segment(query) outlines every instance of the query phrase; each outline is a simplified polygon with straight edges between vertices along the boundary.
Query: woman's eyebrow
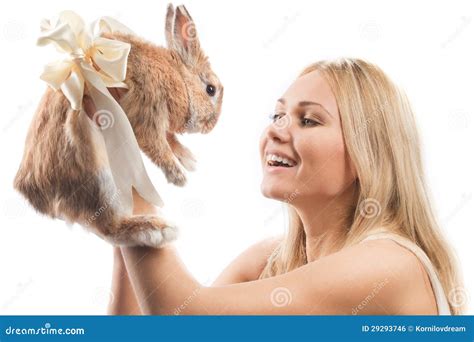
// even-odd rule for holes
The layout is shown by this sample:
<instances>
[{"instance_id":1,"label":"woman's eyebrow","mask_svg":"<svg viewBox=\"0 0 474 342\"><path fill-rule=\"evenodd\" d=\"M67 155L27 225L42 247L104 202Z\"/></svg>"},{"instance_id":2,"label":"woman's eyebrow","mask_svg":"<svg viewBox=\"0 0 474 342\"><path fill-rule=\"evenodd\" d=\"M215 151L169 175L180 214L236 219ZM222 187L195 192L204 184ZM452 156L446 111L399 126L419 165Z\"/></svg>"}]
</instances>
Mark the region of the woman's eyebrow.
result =
<instances>
[{"instance_id":1,"label":"woman's eyebrow","mask_svg":"<svg viewBox=\"0 0 474 342\"><path fill-rule=\"evenodd\" d=\"M326 113L332 117L334 116L321 104L316 102L308 101L300 101L297 105L301 107L314 105L319 106L320 106ZM276 101L279 102L283 104L287 104L286 103L285 99L281 98Z\"/></svg>"}]
</instances>

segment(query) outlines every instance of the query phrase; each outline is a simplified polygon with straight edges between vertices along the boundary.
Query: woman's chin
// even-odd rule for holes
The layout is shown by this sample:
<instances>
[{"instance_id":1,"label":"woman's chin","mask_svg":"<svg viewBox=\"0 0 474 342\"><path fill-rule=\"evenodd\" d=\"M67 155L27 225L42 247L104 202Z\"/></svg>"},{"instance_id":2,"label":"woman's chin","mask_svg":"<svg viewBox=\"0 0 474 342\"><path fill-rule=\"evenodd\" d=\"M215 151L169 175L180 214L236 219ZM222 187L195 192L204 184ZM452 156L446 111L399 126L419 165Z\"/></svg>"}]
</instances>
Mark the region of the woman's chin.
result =
<instances>
[{"instance_id":1,"label":"woman's chin","mask_svg":"<svg viewBox=\"0 0 474 342\"><path fill-rule=\"evenodd\" d=\"M262 194L264 197L276 200L283 201L285 200L285 194L286 192L280 187L275 186L270 184L265 183L267 182L262 182L261 186L261 190Z\"/></svg>"}]
</instances>

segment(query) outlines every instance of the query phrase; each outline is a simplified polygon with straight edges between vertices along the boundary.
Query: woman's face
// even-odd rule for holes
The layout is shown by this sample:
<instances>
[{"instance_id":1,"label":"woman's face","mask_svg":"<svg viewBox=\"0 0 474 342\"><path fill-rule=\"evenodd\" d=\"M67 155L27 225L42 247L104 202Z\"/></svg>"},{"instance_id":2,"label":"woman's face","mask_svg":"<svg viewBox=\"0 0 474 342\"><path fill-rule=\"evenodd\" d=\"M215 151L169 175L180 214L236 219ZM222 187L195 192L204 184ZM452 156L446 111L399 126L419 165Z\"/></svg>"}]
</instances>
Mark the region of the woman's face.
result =
<instances>
[{"instance_id":1,"label":"woman's face","mask_svg":"<svg viewBox=\"0 0 474 342\"><path fill-rule=\"evenodd\" d=\"M277 102L272 122L263 132L260 143L260 152L263 169L263 177L261 188L263 195L267 197L296 204L300 201L323 199L333 197L351 185L355 178L355 173L345 149L339 113L336 100L328 84L323 78L319 71L314 71L298 78Z\"/></svg>"}]
</instances>

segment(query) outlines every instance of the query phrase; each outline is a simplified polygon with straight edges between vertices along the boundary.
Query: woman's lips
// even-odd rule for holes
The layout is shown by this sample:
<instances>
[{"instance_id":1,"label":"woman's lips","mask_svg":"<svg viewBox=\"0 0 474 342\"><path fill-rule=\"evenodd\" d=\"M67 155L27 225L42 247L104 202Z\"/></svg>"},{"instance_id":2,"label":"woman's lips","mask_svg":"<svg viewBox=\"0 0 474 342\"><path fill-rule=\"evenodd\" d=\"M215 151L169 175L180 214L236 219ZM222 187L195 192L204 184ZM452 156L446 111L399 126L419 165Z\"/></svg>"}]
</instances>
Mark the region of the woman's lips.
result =
<instances>
[{"instance_id":1,"label":"woman's lips","mask_svg":"<svg viewBox=\"0 0 474 342\"><path fill-rule=\"evenodd\" d=\"M273 150L270 150L265 153L265 160L271 165L277 163L282 163L286 165L284 166L293 166L297 165L297 162L292 158L287 155L287 154Z\"/></svg>"},{"instance_id":2,"label":"woman's lips","mask_svg":"<svg viewBox=\"0 0 474 342\"><path fill-rule=\"evenodd\" d=\"M270 173L277 173L289 171L293 171L293 169L296 169L296 166L289 167L281 166L273 166L266 163L265 166L265 170Z\"/></svg>"},{"instance_id":3,"label":"woman's lips","mask_svg":"<svg viewBox=\"0 0 474 342\"><path fill-rule=\"evenodd\" d=\"M295 168L299 164L285 153L278 152L274 150L269 150L269 152L265 153L264 167L267 172L274 173L278 173L291 170Z\"/></svg>"}]
</instances>

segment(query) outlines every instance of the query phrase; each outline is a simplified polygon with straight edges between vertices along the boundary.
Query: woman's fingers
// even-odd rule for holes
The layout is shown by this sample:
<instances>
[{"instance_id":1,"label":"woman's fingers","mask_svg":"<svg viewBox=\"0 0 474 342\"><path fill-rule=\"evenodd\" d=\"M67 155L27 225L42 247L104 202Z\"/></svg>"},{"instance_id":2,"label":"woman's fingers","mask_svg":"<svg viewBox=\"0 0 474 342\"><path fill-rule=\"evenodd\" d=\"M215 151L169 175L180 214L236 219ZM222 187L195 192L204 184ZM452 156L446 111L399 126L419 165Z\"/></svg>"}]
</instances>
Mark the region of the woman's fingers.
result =
<instances>
[{"instance_id":1,"label":"woman's fingers","mask_svg":"<svg viewBox=\"0 0 474 342\"><path fill-rule=\"evenodd\" d=\"M119 101L122 96L127 92L127 89L123 88L108 88L109 91L115 99L117 101Z\"/></svg>"},{"instance_id":2,"label":"woman's fingers","mask_svg":"<svg viewBox=\"0 0 474 342\"><path fill-rule=\"evenodd\" d=\"M136 190L132 186L133 202L133 214L136 215L156 214L156 210L155 206L154 206L141 197Z\"/></svg>"},{"instance_id":3,"label":"woman's fingers","mask_svg":"<svg viewBox=\"0 0 474 342\"><path fill-rule=\"evenodd\" d=\"M89 95L85 95L83 98L83 108L89 117L89 118L93 119L93 117L97 110L96 111L96 107L92 99Z\"/></svg>"},{"instance_id":4,"label":"woman's fingers","mask_svg":"<svg viewBox=\"0 0 474 342\"><path fill-rule=\"evenodd\" d=\"M88 116L89 116L92 120L94 115L97 111L97 109L92 99L89 95L84 95L83 100L83 107ZM107 88L116 101L119 101L122 96L127 92L127 89L121 88Z\"/></svg>"}]
</instances>

